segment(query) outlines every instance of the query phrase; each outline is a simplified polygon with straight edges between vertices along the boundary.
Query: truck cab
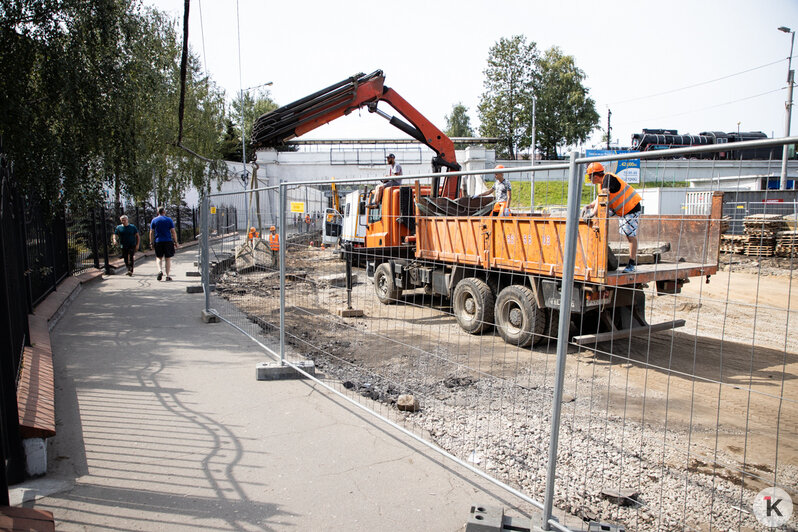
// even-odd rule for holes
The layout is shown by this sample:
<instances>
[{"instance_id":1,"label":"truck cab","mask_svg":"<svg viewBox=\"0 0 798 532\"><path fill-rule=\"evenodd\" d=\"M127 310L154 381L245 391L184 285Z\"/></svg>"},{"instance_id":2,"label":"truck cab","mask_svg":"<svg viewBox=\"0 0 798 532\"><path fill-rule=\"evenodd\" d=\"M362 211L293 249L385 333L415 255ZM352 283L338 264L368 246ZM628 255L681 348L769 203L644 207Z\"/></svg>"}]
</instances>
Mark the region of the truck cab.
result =
<instances>
[{"instance_id":1,"label":"truck cab","mask_svg":"<svg viewBox=\"0 0 798 532\"><path fill-rule=\"evenodd\" d=\"M344 199L342 229L341 240L342 244L349 244L355 247L361 247L365 245L367 227L366 202L364 193L360 190L356 190L346 195Z\"/></svg>"},{"instance_id":2,"label":"truck cab","mask_svg":"<svg viewBox=\"0 0 798 532\"><path fill-rule=\"evenodd\" d=\"M365 243L367 248L375 248L413 246L415 242L415 192L413 186L405 185L386 187L383 191L380 203L376 208L369 208ZM430 186L420 188L422 197L430 194Z\"/></svg>"}]
</instances>

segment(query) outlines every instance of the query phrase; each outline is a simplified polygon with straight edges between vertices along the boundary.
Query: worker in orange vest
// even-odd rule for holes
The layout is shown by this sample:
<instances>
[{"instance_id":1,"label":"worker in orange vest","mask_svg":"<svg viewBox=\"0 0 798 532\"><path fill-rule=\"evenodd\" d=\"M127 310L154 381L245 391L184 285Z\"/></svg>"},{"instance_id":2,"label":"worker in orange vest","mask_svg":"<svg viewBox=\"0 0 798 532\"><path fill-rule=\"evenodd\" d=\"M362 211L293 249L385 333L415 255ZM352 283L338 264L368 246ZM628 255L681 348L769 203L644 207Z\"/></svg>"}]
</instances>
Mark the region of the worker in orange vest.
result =
<instances>
[{"instance_id":1,"label":"worker in orange vest","mask_svg":"<svg viewBox=\"0 0 798 532\"><path fill-rule=\"evenodd\" d=\"M259 233L257 231L255 227L251 227L250 229L247 237L248 241L252 242L253 241L259 237Z\"/></svg>"},{"instance_id":2,"label":"worker in orange vest","mask_svg":"<svg viewBox=\"0 0 798 532\"><path fill-rule=\"evenodd\" d=\"M280 247L279 240L279 236L276 231L276 227L272 225L270 228L269 239L269 244L272 254L272 262L273 266L279 265L279 251Z\"/></svg>"},{"instance_id":3,"label":"worker in orange vest","mask_svg":"<svg viewBox=\"0 0 798 532\"><path fill-rule=\"evenodd\" d=\"M629 243L629 261L623 272L632 273L636 271L636 258L638 246L637 235L640 215L642 211L641 197L632 187L619 177L606 171L601 163L595 162L588 166L585 179L591 182L602 190L608 190L608 200L609 212L620 217L620 233L626 237ZM584 209L585 217L591 218L596 209L598 201L598 197Z\"/></svg>"},{"instance_id":4,"label":"worker in orange vest","mask_svg":"<svg viewBox=\"0 0 798 532\"><path fill-rule=\"evenodd\" d=\"M308 212L305 216L304 221L306 225L306 232L310 232L311 222L311 218L309 213Z\"/></svg>"}]
</instances>

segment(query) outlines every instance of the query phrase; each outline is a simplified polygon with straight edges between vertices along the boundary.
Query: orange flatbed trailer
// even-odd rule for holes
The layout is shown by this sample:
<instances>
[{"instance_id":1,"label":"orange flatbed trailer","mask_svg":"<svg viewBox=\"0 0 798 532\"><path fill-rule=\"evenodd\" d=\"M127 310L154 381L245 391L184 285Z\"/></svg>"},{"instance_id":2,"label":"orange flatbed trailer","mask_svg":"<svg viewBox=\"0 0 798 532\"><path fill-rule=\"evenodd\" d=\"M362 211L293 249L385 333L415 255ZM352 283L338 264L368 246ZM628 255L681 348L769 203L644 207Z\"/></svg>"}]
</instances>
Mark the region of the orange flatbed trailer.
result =
<instances>
[{"instance_id":1,"label":"orange flatbed trailer","mask_svg":"<svg viewBox=\"0 0 798 532\"><path fill-rule=\"evenodd\" d=\"M559 217L519 215L500 217L457 217L419 216L417 220L416 258L510 272L556 277L562 277L566 219ZM580 220L574 276L576 281L612 286L623 286L656 282L685 280L694 277L711 275L717 272L720 243L722 192L713 196L710 215L641 216L638 240L670 241L671 248L657 264L637 265L637 271L631 274L608 270L608 244L623 237L609 229L613 219L607 215L606 196L600 197L597 215L589 221Z\"/></svg>"},{"instance_id":2,"label":"orange flatbed trailer","mask_svg":"<svg viewBox=\"0 0 798 532\"><path fill-rule=\"evenodd\" d=\"M478 216L423 216L417 203L415 222L414 257L403 259L385 259L374 263L375 291L384 304L399 299L403 290L419 288L451 298L454 314L463 329L476 335L494 326L506 341L522 346L542 341L547 325L551 325L559 309L566 225L566 218L540 215ZM641 289L653 283L659 293L678 293L684 283L695 277L708 277L717 272L720 247L722 192L713 194L709 215L641 216L638 237L642 247L648 242L669 242L671 249L661 252L654 264L638 265L634 273L626 273L610 267L610 243L626 239L617 231L617 218L608 216L607 195L606 191L600 195L595 218L579 221L574 278L576 284L570 308L587 333L573 338L574 342L585 345L684 326L684 320L674 320L649 326L645 319L645 296ZM416 198L422 189L416 184Z\"/></svg>"}]
</instances>

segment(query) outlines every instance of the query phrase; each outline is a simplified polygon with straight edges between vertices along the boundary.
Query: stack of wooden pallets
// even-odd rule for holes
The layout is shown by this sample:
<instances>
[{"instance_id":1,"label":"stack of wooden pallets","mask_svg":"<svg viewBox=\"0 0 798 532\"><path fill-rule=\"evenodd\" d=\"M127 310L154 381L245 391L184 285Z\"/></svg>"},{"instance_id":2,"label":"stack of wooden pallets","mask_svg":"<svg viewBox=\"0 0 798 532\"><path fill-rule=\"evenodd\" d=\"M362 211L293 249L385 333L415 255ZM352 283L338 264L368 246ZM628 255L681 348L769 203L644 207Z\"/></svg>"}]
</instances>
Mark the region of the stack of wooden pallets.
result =
<instances>
[{"instance_id":1,"label":"stack of wooden pallets","mask_svg":"<svg viewBox=\"0 0 798 532\"><path fill-rule=\"evenodd\" d=\"M771 214L757 214L745 217L743 222L746 239L743 253L748 256L769 257L775 255L776 240L778 233L786 228L786 224L781 215Z\"/></svg>"},{"instance_id":2,"label":"stack of wooden pallets","mask_svg":"<svg viewBox=\"0 0 798 532\"><path fill-rule=\"evenodd\" d=\"M746 242L748 237L745 235L728 235L725 234L721 235L720 252L740 254L744 252Z\"/></svg>"},{"instance_id":3,"label":"stack of wooden pallets","mask_svg":"<svg viewBox=\"0 0 798 532\"><path fill-rule=\"evenodd\" d=\"M794 257L798 258L798 231L794 230L792 231L780 231L777 236L775 251L775 255L783 257Z\"/></svg>"}]
</instances>

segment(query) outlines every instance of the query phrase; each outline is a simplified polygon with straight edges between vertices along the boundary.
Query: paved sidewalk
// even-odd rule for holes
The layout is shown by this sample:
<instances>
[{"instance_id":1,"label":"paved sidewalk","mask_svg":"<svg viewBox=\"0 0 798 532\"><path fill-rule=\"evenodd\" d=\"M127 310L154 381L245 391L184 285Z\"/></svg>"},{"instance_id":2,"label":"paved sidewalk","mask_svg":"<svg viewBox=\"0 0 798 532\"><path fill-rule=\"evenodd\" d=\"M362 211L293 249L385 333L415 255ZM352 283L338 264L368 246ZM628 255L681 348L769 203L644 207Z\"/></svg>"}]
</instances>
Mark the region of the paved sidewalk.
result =
<instances>
[{"instance_id":1,"label":"paved sidewalk","mask_svg":"<svg viewBox=\"0 0 798 532\"><path fill-rule=\"evenodd\" d=\"M203 324L200 318L203 294L186 294L186 286L200 281L186 276L196 258L195 248L176 255L172 282L157 282L154 259L140 261L133 277L117 274L85 287L53 330L57 433L48 443L48 475L11 489L12 503L53 511L58 530L325 530L462 531L472 503L508 507L519 503L511 496L385 425L351 411L345 403L320 387L304 381L260 382L255 379L255 364L267 359L263 351L227 324Z\"/></svg>"}]
</instances>

